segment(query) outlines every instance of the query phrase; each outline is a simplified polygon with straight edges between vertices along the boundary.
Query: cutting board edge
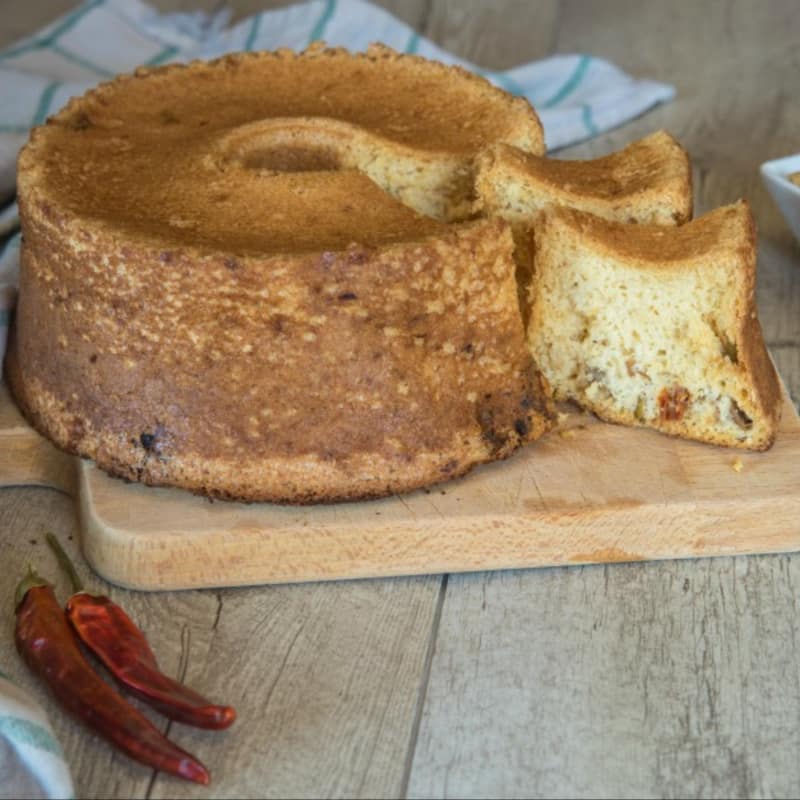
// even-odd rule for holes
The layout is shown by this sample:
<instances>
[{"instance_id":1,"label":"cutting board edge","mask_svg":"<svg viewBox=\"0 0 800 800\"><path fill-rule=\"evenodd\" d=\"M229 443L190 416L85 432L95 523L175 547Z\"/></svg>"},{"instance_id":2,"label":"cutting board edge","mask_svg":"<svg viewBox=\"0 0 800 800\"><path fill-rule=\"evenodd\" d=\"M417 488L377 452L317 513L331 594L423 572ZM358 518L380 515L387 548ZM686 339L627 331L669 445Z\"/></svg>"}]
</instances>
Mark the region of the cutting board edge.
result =
<instances>
[{"instance_id":1,"label":"cutting board edge","mask_svg":"<svg viewBox=\"0 0 800 800\"><path fill-rule=\"evenodd\" d=\"M298 563L297 548L292 546L288 560L281 539L292 533L273 531L207 534L223 543L217 555L187 579L176 580L169 570L172 560L180 557L180 548L158 536L150 548L143 548L137 533L117 530L99 537L88 526L99 524L84 517L83 537L84 553L94 569L112 583L137 590L150 591L279 584L497 570L567 566L793 552L800 551L800 494L786 497L777 508L773 497L741 507L715 500L674 503L654 516L652 507L610 508L593 512L591 520L535 513L525 520L490 517L474 519L470 528L425 530L411 525L392 526L392 530L375 530L370 550L364 551L364 532L349 532L345 529L304 530L304 550L311 555L307 562ZM746 542L729 531L735 524L746 525L749 532ZM182 533L172 535L185 548L193 548ZM357 562L351 554L354 546L362 548ZM669 540L660 537L664 527L671 527ZM759 521L758 538L753 541L754 522ZM167 574L160 574L159 563L167 564Z\"/></svg>"}]
</instances>

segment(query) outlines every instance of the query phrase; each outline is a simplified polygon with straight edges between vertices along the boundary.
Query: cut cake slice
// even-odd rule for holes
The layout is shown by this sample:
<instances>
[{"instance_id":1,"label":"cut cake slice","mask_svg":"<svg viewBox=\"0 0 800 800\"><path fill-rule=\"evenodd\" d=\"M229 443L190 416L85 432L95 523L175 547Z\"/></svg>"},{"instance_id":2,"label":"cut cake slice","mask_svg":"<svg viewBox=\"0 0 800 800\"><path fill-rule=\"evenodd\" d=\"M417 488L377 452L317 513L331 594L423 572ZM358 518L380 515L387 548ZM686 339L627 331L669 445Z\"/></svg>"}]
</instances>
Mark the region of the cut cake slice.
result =
<instances>
[{"instance_id":1,"label":"cut cake slice","mask_svg":"<svg viewBox=\"0 0 800 800\"><path fill-rule=\"evenodd\" d=\"M530 225L538 212L549 205L560 205L588 212L613 221L667 225L684 223L692 217L692 194L691 167L687 153L671 135L664 131L658 131L614 153L592 160L559 160L531 154L506 144L496 144L478 157L476 178L477 210L489 216L500 216L517 227Z\"/></svg>"},{"instance_id":2,"label":"cut cake slice","mask_svg":"<svg viewBox=\"0 0 800 800\"><path fill-rule=\"evenodd\" d=\"M762 450L774 441L780 410L780 391L777 375L765 347L754 301L756 258L754 222L747 203L741 202L717 210L681 227L617 224L587 213L556 207L547 208L536 221L534 285L528 337L532 353L558 400L572 399L607 421L649 427L674 435L722 445Z\"/></svg>"}]
</instances>

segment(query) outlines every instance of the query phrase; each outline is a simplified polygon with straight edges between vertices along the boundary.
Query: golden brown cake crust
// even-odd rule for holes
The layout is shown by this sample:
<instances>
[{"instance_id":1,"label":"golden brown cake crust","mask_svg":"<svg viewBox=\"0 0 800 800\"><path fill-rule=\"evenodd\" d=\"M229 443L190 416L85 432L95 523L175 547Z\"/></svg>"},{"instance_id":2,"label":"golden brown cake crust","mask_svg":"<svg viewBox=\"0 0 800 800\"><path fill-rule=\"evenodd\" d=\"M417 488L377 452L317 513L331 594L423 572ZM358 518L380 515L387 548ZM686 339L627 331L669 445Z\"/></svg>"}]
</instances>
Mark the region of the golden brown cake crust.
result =
<instances>
[{"instance_id":1,"label":"golden brown cake crust","mask_svg":"<svg viewBox=\"0 0 800 800\"><path fill-rule=\"evenodd\" d=\"M235 266L170 256L84 239L80 254L69 253L70 270L57 275L49 268L69 252L70 245L27 216L30 241L25 249L15 335L10 344L8 375L13 394L33 424L66 450L90 457L110 473L147 483L177 485L215 497L296 502L352 499L403 491L462 474L477 463L503 457L546 430L553 415L524 345L521 319L507 312L515 301L510 232L494 221L456 227L433 239L376 250L358 247L296 259L240 260ZM212 296L221 298L214 317L208 313ZM108 267L92 269L103 259Z\"/></svg>"},{"instance_id":2,"label":"golden brown cake crust","mask_svg":"<svg viewBox=\"0 0 800 800\"><path fill-rule=\"evenodd\" d=\"M530 105L465 72L377 47L359 55L316 46L306 51L231 55L213 62L141 70L97 87L34 131L18 162L19 206L24 237L19 301L6 370L15 398L35 427L67 451L92 458L110 474L150 484L179 486L213 497L298 503L358 499L405 491L462 474L478 463L505 457L549 428L553 414L546 390L532 366L516 306L511 233L503 222L444 224L469 210L473 156L485 143L505 139L539 152L543 147L541 126Z\"/></svg>"},{"instance_id":3,"label":"golden brown cake crust","mask_svg":"<svg viewBox=\"0 0 800 800\"><path fill-rule=\"evenodd\" d=\"M18 180L21 194L57 205L59 212L155 243L240 253L303 252L340 249L355 239L371 246L414 238L422 223L369 185L369 178L400 201L424 214L448 221L468 217L472 186L472 159L481 148L502 140L539 153L544 147L541 125L531 105L464 71L376 46L361 55L338 49L313 48L301 54L286 51L236 54L213 61L138 70L102 85L73 101L37 130L20 155Z\"/></svg>"}]
</instances>

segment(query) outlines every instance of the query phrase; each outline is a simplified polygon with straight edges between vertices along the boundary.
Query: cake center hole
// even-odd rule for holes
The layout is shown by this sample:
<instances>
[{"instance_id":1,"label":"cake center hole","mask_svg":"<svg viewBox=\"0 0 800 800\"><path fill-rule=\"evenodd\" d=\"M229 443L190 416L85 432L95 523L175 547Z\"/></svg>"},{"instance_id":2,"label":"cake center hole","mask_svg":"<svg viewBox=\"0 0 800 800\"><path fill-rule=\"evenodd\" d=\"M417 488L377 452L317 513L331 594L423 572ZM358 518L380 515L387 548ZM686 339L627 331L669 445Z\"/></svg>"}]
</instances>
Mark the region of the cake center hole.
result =
<instances>
[{"instance_id":1,"label":"cake center hole","mask_svg":"<svg viewBox=\"0 0 800 800\"><path fill-rule=\"evenodd\" d=\"M243 155L242 163L245 168L281 172L302 172L335 171L341 168L340 162L336 152L330 148L301 144L288 144L284 145L257 146L250 149Z\"/></svg>"}]
</instances>

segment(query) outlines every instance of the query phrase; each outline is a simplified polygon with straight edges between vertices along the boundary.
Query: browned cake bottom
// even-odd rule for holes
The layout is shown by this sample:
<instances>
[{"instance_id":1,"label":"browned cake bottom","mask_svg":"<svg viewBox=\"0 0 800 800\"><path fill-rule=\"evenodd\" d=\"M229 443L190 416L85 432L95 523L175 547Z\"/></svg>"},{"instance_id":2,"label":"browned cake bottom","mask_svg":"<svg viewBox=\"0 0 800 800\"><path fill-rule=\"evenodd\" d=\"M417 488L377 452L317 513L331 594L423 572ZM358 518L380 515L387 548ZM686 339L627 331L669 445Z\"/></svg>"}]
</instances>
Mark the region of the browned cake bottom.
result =
<instances>
[{"instance_id":1,"label":"browned cake bottom","mask_svg":"<svg viewBox=\"0 0 800 800\"><path fill-rule=\"evenodd\" d=\"M553 426L552 411L537 376L529 392L516 404L508 397L505 411L517 413L516 426L509 430L498 429L489 415L477 420L481 434L454 438L452 444L442 452L418 454L406 463L376 455L350 458L347 463L331 464L316 457L272 458L253 463L172 455L168 462L146 443L148 434L142 433L139 441L121 442L114 436L88 433L77 416L64 409L52 395L37 389L27 392L21 378L15 349L11 348L7 356L5 376L20 410L33 427L68 453L94 460L97 466L113 477L152 486L177 487L212 499L245 502L270 502L294 505L368 500L413 491L463 476L478 465L508 458L524 443L537 439Z\"/></svg>"}]
</instances>

